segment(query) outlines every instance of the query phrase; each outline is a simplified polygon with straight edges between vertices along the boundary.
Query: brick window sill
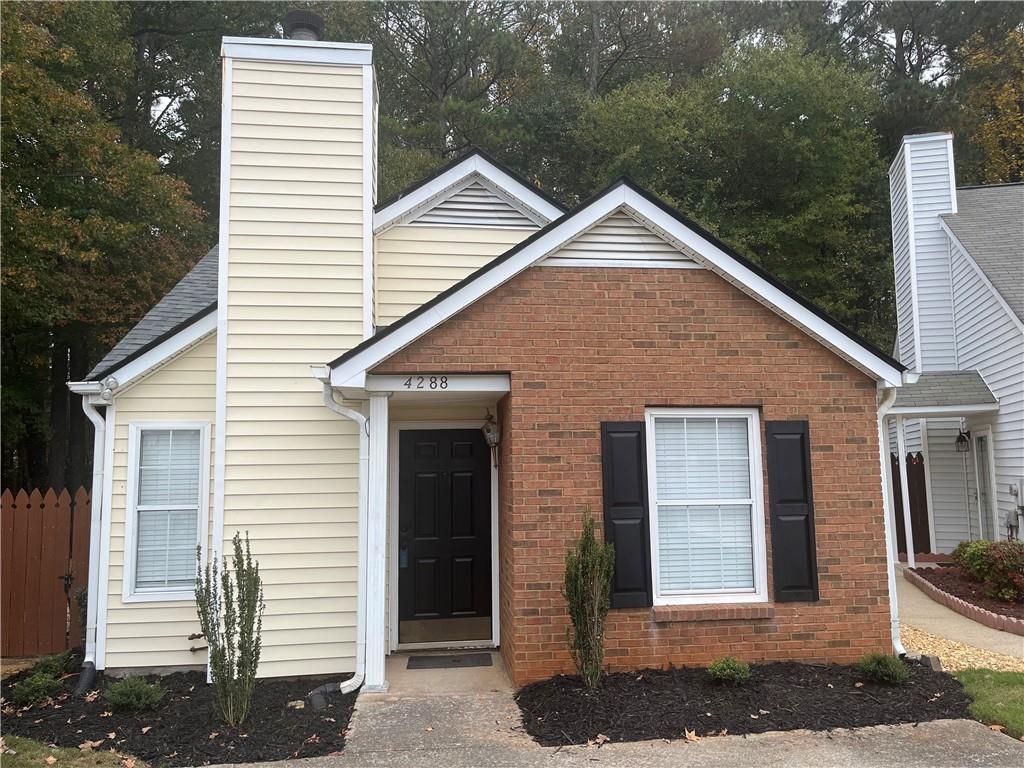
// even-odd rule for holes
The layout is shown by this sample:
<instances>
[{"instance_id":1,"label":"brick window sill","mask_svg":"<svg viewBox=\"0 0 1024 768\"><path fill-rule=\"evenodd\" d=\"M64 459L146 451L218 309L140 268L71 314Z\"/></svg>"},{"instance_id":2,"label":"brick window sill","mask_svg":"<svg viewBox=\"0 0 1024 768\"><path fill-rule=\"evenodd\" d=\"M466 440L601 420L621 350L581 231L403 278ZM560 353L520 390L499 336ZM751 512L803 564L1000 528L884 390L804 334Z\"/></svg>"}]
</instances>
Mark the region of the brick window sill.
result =
<instances>
[{"instance_id":1,"label":"brick window sill","mask_svg":"<svg viewBox=\"0 0 1024 768\"><path fill-rule=\"evenodd\" d=\"M743 620L769 620L774 618L775 614L774 606L769 603L740 603L736 604L702 605L681 605L653 606L652 611L653 618L656 623L714 621Z\"/></svg>"}]
</instances>

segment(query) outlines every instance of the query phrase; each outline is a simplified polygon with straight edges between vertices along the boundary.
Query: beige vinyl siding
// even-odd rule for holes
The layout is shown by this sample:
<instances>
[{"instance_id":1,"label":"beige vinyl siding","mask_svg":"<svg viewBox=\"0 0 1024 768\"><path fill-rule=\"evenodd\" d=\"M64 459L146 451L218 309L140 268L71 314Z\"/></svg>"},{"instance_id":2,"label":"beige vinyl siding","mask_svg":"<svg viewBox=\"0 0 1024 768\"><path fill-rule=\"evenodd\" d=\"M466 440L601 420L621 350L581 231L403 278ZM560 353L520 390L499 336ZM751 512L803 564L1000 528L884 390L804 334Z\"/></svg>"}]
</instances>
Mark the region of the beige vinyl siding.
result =
<instances>
[{"instance_id":1,"label":"beige vinyl siding","mask_svg":"<svg viewBox=\"0 0 1024 768\"><path fill-rule=\"evenodd\" d=\"M188 640L188 635L200 631L193 602L122 603L125 535L126 487L128 476L128 443L129 425L134 422L201 422L209 424L211 433L210 473L212 478L216 351L215 336L211 335L116 396L112 477L110 558L109 566L106 655L107 669L144 668L206 664L206 652L190 653L189 647L203 643ZM212 509L212 481L208 506Z\"/></svg>"},{"instance_id":2,"label":"beige vinyl siding","mask_svg":"<svg viewBox=\"0 0 1024 768\"><path fill-rule=\"evenodd\" d=\"M309 365L325 363L362 340L363 158L363 125L363 76L362 67L232 61L232 124L227 292L227 348L225 402L224 536L247 530L263 576L267 604L260 676L344 673L355 668L357 551L357 489L358 445L355 425L323 407L321 385L310 376Z\"/></svg>"},{"instance_id":3,"label":"beige vinyl siding","mask_svg":"<svg viewBox=\"0 0 1024 768\"><path fill-rule=\"evenodd\" d=\"M393 226L377 236L375 244L375 315L378 326L386 326L396 321L531 235L536 228L525 228L430 226L417 224Z\"/></svg>"}]
</instances>

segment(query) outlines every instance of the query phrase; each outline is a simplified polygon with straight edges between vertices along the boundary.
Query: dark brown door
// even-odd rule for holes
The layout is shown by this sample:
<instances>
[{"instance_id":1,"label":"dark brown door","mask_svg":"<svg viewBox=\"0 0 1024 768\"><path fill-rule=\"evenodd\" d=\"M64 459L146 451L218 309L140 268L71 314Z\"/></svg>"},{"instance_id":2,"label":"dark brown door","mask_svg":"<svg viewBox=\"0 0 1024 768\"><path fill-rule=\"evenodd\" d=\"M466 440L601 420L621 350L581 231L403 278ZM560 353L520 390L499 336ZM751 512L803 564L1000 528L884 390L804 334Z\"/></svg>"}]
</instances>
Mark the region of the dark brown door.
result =
<instances>
[{"instance_id":1,"label":"dark brown door","mask_svg":"<svg viewBox=\"0 0 1024 768\"><path fill-rule=\"evenodd\" d=\"M490 452L479 429L450 430L402 430L399 434L399 643L487 640L491 637L491 557Z\"/></svg>"}]
</instances>

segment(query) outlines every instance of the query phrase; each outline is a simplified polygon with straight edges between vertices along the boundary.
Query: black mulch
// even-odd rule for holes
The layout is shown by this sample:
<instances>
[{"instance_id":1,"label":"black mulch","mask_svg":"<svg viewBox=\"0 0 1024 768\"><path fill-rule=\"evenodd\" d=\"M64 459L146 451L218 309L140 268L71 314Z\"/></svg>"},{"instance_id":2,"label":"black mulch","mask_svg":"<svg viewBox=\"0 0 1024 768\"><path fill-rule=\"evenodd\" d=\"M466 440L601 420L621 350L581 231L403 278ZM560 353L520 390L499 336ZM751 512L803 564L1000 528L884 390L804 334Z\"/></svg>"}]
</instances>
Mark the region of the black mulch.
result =
<instances>
[{"instance_id":1,"label":"black mulch","mask_svg":"<svg viewBox=\"0 0 1024 768\"><path fill-rule=\"evenodd\" d=\"M526 686L516 695L527 733L544 746L580 744L605 736L610 742L684 738L687 730L699 737L800 729L823 730L885 724L910 723L946 718L967 718L970 700L957 680L918 664L911 664L911 679L902 687L889 687L866 682L854 667L809 665L796 663L776 663L752 666L750 680L739 686L722 685L710 680L703 669L646 670L606 675L599 691L586 692L577 676L559 676Z\"/></svg>"},{"instance_id":2,"label":"black mulch","mask_svg":"<svg viewBox=\"0 0 1024 768\"><path fill-rule=\"evenodd\" d=\"M1024 603L1003 601L988 597L984 593L984 586L965 577L958 568L915 568L914 572L940 589L976 606L1000 615L1016 618L1024 620Z\"/></svg>"},{"instance_id":3,"label":"black mulch","mask_svg":"<svg viewBox=\"0 0 1024 768\"><path fill-rule=\"evenodd\" d=\"M304 709L288 708L288 702L303 699L313 689L327 680L258 680L250 713L242 728L230 729L219 720L212 706L212 691L203 672L188 672L147 679L160 682L168 692L155 711L136 713L114 712L102 694L106 686L115 681L98 677L93 687L100 692L85 699L73 696L78 674L66 675L63 690L53 701L22 710L10 703L10 689L28 673L20 673L2 681L4 732L66 747L77 747L90 740L97 749L110 749L139 758L152 765L178 766L265 761L330 755L341 751L357 694L333 694L327 698L328 707L317 713L306 699Z\"/></svg>"}]
</instances>

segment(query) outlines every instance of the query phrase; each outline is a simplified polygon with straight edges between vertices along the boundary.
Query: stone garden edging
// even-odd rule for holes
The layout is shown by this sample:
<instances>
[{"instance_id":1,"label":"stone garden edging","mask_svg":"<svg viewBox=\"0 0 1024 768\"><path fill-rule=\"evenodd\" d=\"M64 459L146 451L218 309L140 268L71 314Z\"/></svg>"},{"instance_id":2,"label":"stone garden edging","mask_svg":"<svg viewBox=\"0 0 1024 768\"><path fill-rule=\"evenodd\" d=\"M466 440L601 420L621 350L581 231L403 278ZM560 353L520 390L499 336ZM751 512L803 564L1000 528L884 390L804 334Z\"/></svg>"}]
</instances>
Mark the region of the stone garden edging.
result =
<instances>
[{"instance_id":1,"label":"stone garden edging","mask_svg":"<svg viewBox=\"0 0 1024 768\"><path fill-rule=\"evenodd\" d=\"M904 577L932 599L958 613L985 626L1024 637L1024 620L1001 615L972 604L940 589L926 579L909 569L904 569Z\"/></svg>"}]
</instances>

